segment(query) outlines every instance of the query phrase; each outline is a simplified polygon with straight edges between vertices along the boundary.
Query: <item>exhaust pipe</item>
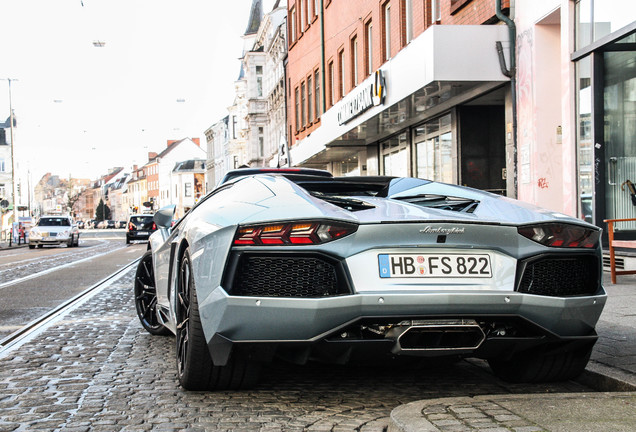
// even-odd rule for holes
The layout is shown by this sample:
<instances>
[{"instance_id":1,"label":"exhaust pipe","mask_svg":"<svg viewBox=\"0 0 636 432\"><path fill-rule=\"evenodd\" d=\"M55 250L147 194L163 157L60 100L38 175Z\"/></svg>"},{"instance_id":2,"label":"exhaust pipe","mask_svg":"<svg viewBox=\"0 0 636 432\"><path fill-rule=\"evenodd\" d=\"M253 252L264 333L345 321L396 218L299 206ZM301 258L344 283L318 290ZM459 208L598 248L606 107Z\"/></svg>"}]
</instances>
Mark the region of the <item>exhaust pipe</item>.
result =
<instances>
[{"instance_id":1,"label":"exhaust pipe","mask_svg":"<svg viewBox=\"0 0 636 432\"><path fill-rule=\"evenodd\" d=\"M392 350L393 354L400 354L440 355L472 352L482 344L486 337L484 332L475 320L419 320L403 322L389 330L386 334L386 338L394 339L396 343Z\"/></svg>"}]
</instances>

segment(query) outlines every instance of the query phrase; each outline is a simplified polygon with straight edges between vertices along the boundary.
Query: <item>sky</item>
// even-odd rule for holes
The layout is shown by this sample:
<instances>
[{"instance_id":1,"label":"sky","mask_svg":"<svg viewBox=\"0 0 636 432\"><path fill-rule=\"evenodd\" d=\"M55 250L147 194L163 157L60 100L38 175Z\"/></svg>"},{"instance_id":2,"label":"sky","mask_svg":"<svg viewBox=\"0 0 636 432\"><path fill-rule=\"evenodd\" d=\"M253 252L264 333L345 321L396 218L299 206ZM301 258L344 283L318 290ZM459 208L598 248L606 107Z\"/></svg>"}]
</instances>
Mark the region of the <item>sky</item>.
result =
<instances>
[{"instance_id":1,"label":"sky","mask_svg":"<svg viewBox=\"0 0 636 432\"><path fill-rule=\"evenodd\" d=\"M14 133L14 152L18 171L27 171L35 184L47 172L64 177L96 179L115 166L129 167L146 163L148 152L161 152L169 139L198 138L205 147L205 130L226 115L234 97L234 82L238 78L243 47L242 37L246 29L252 0L0 0L0 123L9 116L9 92L17 123ZM94 47L94 41L105 42L104 47ZM10 93L8 85L6 78L12 78Z\"/></svg>"}]
</instances>

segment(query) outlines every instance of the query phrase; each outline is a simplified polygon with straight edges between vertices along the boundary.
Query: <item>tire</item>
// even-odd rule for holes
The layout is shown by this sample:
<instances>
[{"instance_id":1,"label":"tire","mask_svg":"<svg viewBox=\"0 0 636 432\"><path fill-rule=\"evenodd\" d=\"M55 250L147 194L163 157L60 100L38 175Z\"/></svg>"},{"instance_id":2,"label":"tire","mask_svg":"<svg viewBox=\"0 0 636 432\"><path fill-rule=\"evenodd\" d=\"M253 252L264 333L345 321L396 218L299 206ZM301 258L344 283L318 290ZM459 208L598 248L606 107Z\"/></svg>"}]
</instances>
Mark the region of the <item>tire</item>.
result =
<instances>
[{"instance_id":1,"label":"tire","mask_svg":"<svg viewBox=\"0 0 636 432\"><path fill-rule=\"evenodd\" d=\"M130 239L127 235L126 240L126 244L130 244Z\"/></svg>"},{"instance_id":2,"label":"tire","mask_svg":"<svg viewBox=\"0 0 636 432\"><path fill-rule=\"evenodd\" d=\"M28 245L29 249L35 249L35 245L32 245L30 244Z\"/></svg>"},{"instance_id":3,"label":"tire","mask_svg":"<svg viewBox=\"0 0 636 432\"><path fill-rule=\"evenodd\" d=\"M505 381L516 383L533 383L563 381L574 379L584 371L592 352L593 344L581 348L549 354L542 351L528 351L515 354L508 360L489 359L488 362L495 375Z\"/></svg>"},{"instance_id":4,"label":"tire","mask_svg":"<svg viewBox=\"0 0 636 432\"><path fill-rule=\"evenodd\" d=\"M176 342L177 372L180 384L185 390L235 390L253 387L258 380L260 364L252 361L248 357L234 350L225 366L217 366L213 364L203 331L198 308L198 301L189 250L186 250L179 267L179 274L177 286L177 300L176 309L177 329Z\"/></svg>"},{"instance_id":5,"label":"tire","mask_svg":"<svg viewBox=\"0 0 636 432\"><path fill-rule=\"evenodd\" d=\"M40 244L37 245L38 248L42 248L44 246Z\"/></svg>"},{"instance_id":6,"label":"tire","mask_svg":"<svg viewBox=\"0 0 636 432\"><path fill-rule=\"evenodd\" d=\"M74 245L75 247L79 247L79 234L75 241Z\"/></svg>"},{"instance_id":7,"label":"tire","mask_svg":"<svg viewBox=\"0 0 636 432\"><path fill-rule=\"evenodd\" d=\"M151 334L156 335L166 335L171 334L169 330L159 322L157 315L157 299L151 251L147 251L142 257L137 267L135 278L134 287L135 305L138 317L143 328Z\"/></svg>"}]
</instances>

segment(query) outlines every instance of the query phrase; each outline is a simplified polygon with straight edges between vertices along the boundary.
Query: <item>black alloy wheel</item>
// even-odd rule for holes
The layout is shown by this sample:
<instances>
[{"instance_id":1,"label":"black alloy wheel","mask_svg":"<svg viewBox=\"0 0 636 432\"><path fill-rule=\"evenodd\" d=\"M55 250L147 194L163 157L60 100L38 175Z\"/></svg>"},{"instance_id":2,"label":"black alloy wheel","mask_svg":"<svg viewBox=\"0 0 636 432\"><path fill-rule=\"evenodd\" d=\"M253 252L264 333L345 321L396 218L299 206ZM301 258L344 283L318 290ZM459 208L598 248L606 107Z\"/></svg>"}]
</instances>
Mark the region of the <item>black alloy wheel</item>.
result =
<instances>
[{"instance_id":1,"label":"black alloy wheel","mask_svg":"<svg viewBox=\"0 0 636 432\"><path fill-rule=\"evenodd\" d=\"M159 322L157 315L157 297L152 260L152 251L147 251L142 257L137 267L134 285L135 304L138 317L145 330L154 335L166 335L171 334L169 330Z\"/></svg>"},{"instance_id":2,"label":"black alloy wheel","mask_svg":"<svg viewBox=\"0 0 636 432\"><path fill-rule=\"evenodd\" d=\"M187 390L233 390L249 388L257 383L260 364L251 361L237 352L233 352L226 365L222 366L214 366L205 338L199 312L195 281L194 282L190 252L186 250L180 263L177 289L176 308L176 318L177 322L176 343L177 369L180 385Z\"/></svg>"}]
</instances>

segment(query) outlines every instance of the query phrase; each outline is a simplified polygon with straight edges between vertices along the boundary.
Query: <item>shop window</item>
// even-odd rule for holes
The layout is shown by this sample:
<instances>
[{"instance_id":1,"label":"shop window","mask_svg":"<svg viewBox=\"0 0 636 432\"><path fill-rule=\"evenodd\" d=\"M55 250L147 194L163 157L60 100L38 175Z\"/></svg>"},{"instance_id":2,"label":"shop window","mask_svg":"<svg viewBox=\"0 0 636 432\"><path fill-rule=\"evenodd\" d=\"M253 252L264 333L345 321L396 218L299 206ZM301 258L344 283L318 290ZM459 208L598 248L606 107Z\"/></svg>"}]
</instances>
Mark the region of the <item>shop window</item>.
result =
<instances>
[{"instance_id":1,"label":"shop window","mask_svg":"<svg viewBox=\"0 0 636 432\"><path fill-rule=\"evenodd\" d=\"M580 49L632 23L634 19L636 8L635 4L633 0L614 0L610 2L603 0L577 0L575 10L575 17L576 49Z\"/></svg>"},{"instance_id":2,"label":"shop window","mask_svg":"<svg viewBox=\"0 0 636 432\"><path fill-rule=\"evenodd\" d=\"M383 174L389 176L405 177L409 176L409 161L408 148L409 146L408 133L404 132L381 143L381 153Z\"/></svg>"},{"instance_id":3,"label":"shop window","mask_svg":"<svg viewBox=\"0 0 636 432\"><path fill-rule=\"evenodd\" d=\"M417 177L440 182L453 183L452 147L451 114L446 115L418 126L414 129L414 141L416 153L417 171Z\"/></svg>"}]
</instances>

